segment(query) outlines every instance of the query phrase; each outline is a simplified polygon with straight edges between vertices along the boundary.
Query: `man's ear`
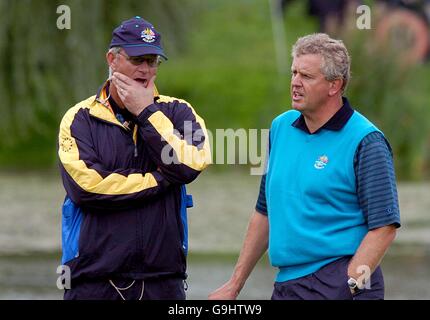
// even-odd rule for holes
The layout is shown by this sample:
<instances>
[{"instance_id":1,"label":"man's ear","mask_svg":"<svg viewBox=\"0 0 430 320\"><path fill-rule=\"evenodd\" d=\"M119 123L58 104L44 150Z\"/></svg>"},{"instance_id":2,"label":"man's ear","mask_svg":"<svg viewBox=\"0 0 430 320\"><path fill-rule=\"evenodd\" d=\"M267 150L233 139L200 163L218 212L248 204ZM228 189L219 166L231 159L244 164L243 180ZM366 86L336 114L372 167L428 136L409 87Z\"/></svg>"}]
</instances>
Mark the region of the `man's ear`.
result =
<instances>
[{"instance_id":1,"label":"man's ear","mask_svg":"<svg viewBox=\"0 0 430 320\"><path fill-rule=\"evenodd\" d=\"M106 60L108 64L108 66L111 66L115 59L115 55L111 52L107 52L106 55Z\"/></svg>"},{"instance_id":2,"label":"man's ear","mask_svg":"<svg viewBox=\"0 0 430 320\"><path fill-rule=\"evenodd\" d=\"M336 79L332 81L330 81L329 88L329 96L334 96L340 92L338 91L341 91L343 84L343 79Z\"/></svg>"}]
</instances>

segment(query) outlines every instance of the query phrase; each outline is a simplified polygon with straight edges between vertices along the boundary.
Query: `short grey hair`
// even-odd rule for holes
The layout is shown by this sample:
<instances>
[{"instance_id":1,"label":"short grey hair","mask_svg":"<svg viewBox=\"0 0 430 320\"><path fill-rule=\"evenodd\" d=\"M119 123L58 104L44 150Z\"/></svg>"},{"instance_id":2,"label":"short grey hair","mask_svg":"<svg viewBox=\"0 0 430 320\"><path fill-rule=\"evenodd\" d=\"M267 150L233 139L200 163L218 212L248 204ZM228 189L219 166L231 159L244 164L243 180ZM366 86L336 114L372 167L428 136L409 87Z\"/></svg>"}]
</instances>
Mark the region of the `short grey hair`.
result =
<instances>
[{"instance_id":1,"label":"short grey hair","mask_svg":"<svg viewBox=\"0 0 430 320\"><path fill-rule=\"evenodd\" d=\"M111 47L108 52L112 53L116 55L117 54L119 54L122 49L122 47L118 46L113 46L115 47Z\"/></svg>"},{"instance_id":2,"label":"short grey hair","mask_svg":"<svg viewBox=\"0 0 430 320\"><path fill-rule=\"evenodd\" d=\"M318 54L322 56L323 60L321 67L321 73L325 76L326 80L331 81L338 79L343 79L342 93L345 91L350 78L350 57L344 43L340 40L331 39L326 33L316 33L299 38L293 46L292 51L292 58L308 54Z\"/></svg>"},{"instance_id":3,"label":"short grey hair","mask_svg":"<svg viewBox=\"0 0 430 320\"><path fill-rule=\"evenodd\" d=\"M122 47L118 46L113 46L115 47L111 47L108 51L108 53L113 53L116 57L117 53L118 55L122 49ZM108 77L109 81L111 77L113 73L113 71L112 69L109 65L108 72Z\"/></svg>"}]
</instances>

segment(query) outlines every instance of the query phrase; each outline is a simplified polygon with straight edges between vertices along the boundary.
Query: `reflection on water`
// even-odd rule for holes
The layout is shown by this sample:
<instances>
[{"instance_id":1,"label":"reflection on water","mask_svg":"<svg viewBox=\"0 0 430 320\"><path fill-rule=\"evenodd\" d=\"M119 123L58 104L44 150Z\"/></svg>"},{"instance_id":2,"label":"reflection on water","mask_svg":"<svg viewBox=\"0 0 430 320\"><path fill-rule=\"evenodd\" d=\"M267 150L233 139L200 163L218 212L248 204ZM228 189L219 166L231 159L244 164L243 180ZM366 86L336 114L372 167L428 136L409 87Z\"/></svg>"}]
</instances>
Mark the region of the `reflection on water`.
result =
<instances>
[{"instance_id":1,"label":"reflection on water","mask_svg":"<svg viewBox=\"0 0 430 320\"><path fill-rule=\"evenodd\" d=\"M62 299L62 292L56 288L57 275L56 270L58 265L59 257L55 255L41 254L34 254L23 256L0 256L0 299ZM387 255L382 265L384 272L386 288L386 299L430 299L430 255ZM189 260L188 271L189 275L187 295L187 299L206 299L209 292L215 289L228 279L233 269L236 257L232 255L214 256L206 255L192 255ZM257 266L240 295L240 299L270 299L275 271L264 258Z\"/></svg>"}]
</instances>

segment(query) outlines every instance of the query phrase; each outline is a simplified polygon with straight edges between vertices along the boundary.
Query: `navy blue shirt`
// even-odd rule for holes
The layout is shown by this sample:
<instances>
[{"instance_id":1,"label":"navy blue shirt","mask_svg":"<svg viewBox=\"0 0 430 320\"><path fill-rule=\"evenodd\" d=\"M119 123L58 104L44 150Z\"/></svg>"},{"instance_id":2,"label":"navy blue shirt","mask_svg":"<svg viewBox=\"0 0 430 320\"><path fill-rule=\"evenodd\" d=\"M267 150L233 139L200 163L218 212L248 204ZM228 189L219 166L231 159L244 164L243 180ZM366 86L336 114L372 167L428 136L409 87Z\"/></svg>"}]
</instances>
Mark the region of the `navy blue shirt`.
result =
<instances>
[{"instance_id":1,"label":"navy blue shirt","mask_svg":"<svg viewBox=\"0 0 430 320\"><path fill-rule=\"evenodd\" d=\"M356 150L354 158L354 168L356 179L356 188L359 205L365 217L369 230L392 224L400 228L400 213L399 208L395 174L394 170L392 150L388 142L380 132L372 132L363 138ZM315 133L323 129L332 130L339 130L343 128L354 112L346 98L343 98L343 106L320 128ZM256 211L267 216L267 209L265 187L266 175L264 174L261 179L259 195L256 206ZM311 134L307 126L302 114L298 119L293 122L292 126ZM269 154L270 152L270 140L269 142Z\"/></svg>"},{"instance_id":2,"label":"navy blue shirt","mask_svg":"<svg viewBox=\"0 0 430 320\"><path fill-rule=\"evenodd\" d=\"M136 121L136 117L125 108L121 108L116 102L110 94L110 81L106 86L106 93L109 97L109 103L114 113L117 120L123 124L127 121L126 126L132 129Z\"/></svg>"}]
</instances>

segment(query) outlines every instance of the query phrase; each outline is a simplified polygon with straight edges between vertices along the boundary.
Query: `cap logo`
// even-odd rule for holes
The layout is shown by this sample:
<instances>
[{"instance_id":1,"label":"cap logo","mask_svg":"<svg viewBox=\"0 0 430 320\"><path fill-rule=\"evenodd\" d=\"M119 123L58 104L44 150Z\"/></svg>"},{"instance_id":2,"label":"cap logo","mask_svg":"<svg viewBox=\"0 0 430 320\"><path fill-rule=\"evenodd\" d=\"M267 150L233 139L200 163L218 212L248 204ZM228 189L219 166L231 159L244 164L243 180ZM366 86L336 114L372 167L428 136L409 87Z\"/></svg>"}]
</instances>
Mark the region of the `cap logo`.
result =
<instances>
[{"instance_id":1,"label":"cap logo","mask_svg":"<svg viewBox=\"0 0 430 320\"><path fill-rule=\"evenodd\" d=\"M144 42L151 43L155 41L155 37L156 37L154 32L149 28L145 28L141 33L141 37Z\"/></svg>"}]
</instances>

